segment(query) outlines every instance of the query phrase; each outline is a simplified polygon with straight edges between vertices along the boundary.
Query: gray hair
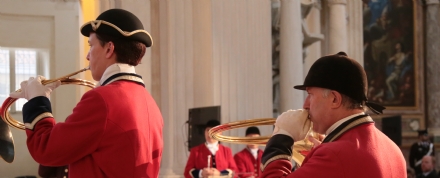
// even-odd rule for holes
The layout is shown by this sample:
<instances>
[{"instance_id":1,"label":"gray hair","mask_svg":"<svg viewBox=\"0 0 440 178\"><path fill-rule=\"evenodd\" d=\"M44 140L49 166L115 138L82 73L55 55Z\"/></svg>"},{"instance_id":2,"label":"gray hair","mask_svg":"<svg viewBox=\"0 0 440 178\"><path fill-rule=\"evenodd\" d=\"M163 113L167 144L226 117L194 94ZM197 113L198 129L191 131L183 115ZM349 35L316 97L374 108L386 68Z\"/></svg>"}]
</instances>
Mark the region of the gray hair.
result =
<instances>
[{"instance_id":1,"label":"gray hair","mask_svg":"<svg viewBox=\"0 0 440 178\"><path fill-rule=\"evenodd\" d=\"M353 110L354 109L361 109L365 111L366 111L366 107L364 102L360 103L349 97L348 96L341 93L340 92L342 99L342 105L347 109ZM324 88L322 93L324 98L328 97L328 96L331 91L332 90Z\"/></svg>"}]
</instances>

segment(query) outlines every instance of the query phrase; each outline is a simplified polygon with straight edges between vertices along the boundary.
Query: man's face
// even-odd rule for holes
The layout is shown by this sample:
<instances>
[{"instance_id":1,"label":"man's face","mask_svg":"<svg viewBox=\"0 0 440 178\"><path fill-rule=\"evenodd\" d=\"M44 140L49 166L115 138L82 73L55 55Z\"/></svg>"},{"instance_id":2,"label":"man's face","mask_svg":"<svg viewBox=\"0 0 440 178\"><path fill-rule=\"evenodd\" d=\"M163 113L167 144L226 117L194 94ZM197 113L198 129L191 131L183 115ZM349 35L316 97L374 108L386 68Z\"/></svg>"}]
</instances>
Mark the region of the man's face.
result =
<instances>
[{"instance_id":1,"label":"man's face","mask_svg":"<svg viewBox=\"0 0 440 178\"><path fill-rule=\"evenodd\" d=\"M325 89L316 87L307 87L306 90L308 94L306 98L304 103L303 108L309 111L309 117L313 123L313 130L318 133L323 134L325 134L326 130L334 123L328 123L329 121L325 118L329 115L328 114L330 108L332 97L330 96L325 97L324 94ZM330 91L328 95L331 95Z\"/></svg>"},{"instance_id":2,"label":"man's face","mask_svg":"<svg viewBox=\"0 0 440 178\"><path fill-rule=\"evenodd\" d=\"M425 135L420 135L419 137L421 141L426 141L424 142L429 141L429 138L427 134L423 134Z\"/></svg>"},{"instance_id":3,"label":"man's face","mask_svg":"<svg viewBox=\"0 0 440 178\"><path fill-rule=\"evenodd\" d=\"M258 145L256 144L250 144L252 145L247 145L249 149L254 149L258 148ZM250 134L246 135L246 137L260 137L260 135L258 134Z\"/></svg>"},{"instance_id":4,"label":"man's face","mask_svg":"<svg viewBox=\"0 0 440 178\"><path fill-rule=\"evenodd\" d=\"M432 171L434 166L432 160L431 156L424 156L422 160L421 167L422 171L424 172L428 172Z\"/></svg>"},{"instance_id":5,"label":"man's face","mask_svg":"<svg viewBox=\"0 0 440 178\"><path fill-rule=\"evenodd\" d=\"M213 127L208 127L206 128L204 133L206 142L210 143L214 143L216 140L211 138L209 135L209 130ZM221 134L221 133L222 132L218 133Z\"/></svg>"},{"instance_id":6,"label":"man's face","mask_svg":"<svg viewBox=\"0 0 440 178\"><path fill-rule=\"evenodd\" d=\"M102 47L98 38L97 38L95 33L90 33L89 39L88 41L90 48L89 52L88 53L87 58L89 61L89 66L92 73L92 76L94 80L99 81L107 67L104 62L107 62L106 57L107 52L108 48L108 43L107 43L103 46Z\"/></svg>"}]
</instances>

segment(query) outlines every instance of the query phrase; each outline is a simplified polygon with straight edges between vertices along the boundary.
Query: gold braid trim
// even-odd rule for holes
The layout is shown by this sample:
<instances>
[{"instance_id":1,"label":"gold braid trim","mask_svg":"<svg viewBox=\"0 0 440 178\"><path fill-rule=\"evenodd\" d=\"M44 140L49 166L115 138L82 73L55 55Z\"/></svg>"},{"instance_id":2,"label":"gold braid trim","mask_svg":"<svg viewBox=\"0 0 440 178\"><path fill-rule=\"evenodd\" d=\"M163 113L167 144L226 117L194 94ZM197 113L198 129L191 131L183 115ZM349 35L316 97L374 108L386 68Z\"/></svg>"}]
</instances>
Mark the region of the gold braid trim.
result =
<instances>
[{"instance_id":1,"label":"gold braid trim","mask_svg":"<svg viewBox=\"0 0 440 178\"><path fill-rule=\"evenodd\" d=\"M28 129L33 130L35 125L36 125L37 122L45 118L49 117L53 117L52 113L48 112L44 112L46 113L43 113L39 115L30 123L26 123L24 124L26 129Z\"/></svg>"},{"instance_id":2,"label":"gold braid trim","mask_svg":"<svg viewBox=\"0 0 440 178\"><path fill-rule=\"evenodd\" d=\"M137 33L145 33L150 37L151 41L151 46L153 46L153 39L152 39L150 34L145 30L135 30L131 32L127 32L120 29L120 28L113 24L109 22L102 20L93 20L95 21L90 21L81 26L80 30L81 29L85 26L89 24L91 25L93 30L95 31L99 28L101 24L104 24L110 26L118 31L122 35L127 37Z\"/></svg>"},{"instance_id":3,"label":"gold braid trim","mask_svg":"<svg viewBox=\"0 0 440 178\"><path fill-rule=\"evenodd\" d=\"M260 166L261 171L264 171L265 167L270 163L276 160L281 159L286 159L290 161L292 160L292 157L288 155L278 155L276 156L275 156L271 158L267 161L266 162L264 165L262 163Z\"/></svg>"},{"instance_id":4,"label":"gold braid trim","mask_svg":"<svg viewBox=\"0 0 440 178\"><path fill-rule=\"evenodd\" d=\"M339 132L332 138L328 141L331 142L336 139L342 134L346 132L346 131L359 125L365 123L370 122L374 122L372 118L368 116L360 119L358 119L354 121L349 124Z\"/></svg>"},{"instance_id":5,"label":"gold braid trim","mask_svg":"<svg viewBox=\"0 0 440 178\"><path fill-rule=\"evenodd\" d=\"M129 75L122 75L124 76L117 77L110 81L105 84L106 85L107 85L113 82L120 80L126 80L138 82L144 84L144 81L140 78L135 76Z\"/></svg>"}]
</instances>

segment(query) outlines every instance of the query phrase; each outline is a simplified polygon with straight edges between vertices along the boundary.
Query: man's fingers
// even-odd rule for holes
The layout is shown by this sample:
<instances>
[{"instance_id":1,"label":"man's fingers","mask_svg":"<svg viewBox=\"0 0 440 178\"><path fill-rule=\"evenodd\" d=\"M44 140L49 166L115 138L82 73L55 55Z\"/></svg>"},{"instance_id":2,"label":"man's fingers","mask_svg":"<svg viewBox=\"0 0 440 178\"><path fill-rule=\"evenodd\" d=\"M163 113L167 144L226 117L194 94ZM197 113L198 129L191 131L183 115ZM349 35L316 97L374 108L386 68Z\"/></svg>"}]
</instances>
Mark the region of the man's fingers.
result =
<instances>
[{"instance_id":1,"label":"man's fingers","mask_svg":"<svg viewBox=\"0 0 440 178\"><path fill-rule=\"evenodd\" d=\"M39 75L38 76L39 81L45 80L47 79L43 76Z\"/></svg>"},{"instance_id":2,"label":"man's fingers","mask_svg":"<svg viewBox=\"0 0 440 178\"><path fill-rule=\"evenodd\" d=\"M45 86L53 90L59 86L61 85L61 81L58 80L58 81L51 83Z\"/></svg>"},{"instance_id":3,"label":"man's fingers","mask_svg":"<svg viewBox=\"0 0 440 178\"><path fill-rule=\"evenodd\" d=\"M28 83L28 81L23 81L20 83L21 89L22 89L26 87Z\"/></svg>"},{"instance_id":4,"label":"man's fingers","mask_svg":"<svg viewBox=\"0 0 440 178\"><path fill-rule=\"evenodd\" d=\"M11 93L10 92L9 97L14 98L22 98L25 96L22 96L22 92L15 92L17 91Z\"/></svg>"}]
</instances>

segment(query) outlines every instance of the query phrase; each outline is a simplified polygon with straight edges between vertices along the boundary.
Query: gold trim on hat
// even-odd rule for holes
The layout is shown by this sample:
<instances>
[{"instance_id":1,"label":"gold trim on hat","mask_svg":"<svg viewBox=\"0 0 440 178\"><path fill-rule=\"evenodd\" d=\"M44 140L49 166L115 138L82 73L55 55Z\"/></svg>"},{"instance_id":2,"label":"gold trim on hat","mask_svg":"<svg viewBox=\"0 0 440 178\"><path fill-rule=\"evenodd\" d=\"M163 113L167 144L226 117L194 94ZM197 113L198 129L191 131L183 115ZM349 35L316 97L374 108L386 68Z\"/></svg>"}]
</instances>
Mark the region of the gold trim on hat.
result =
<instances>
[{"instance_id":1,"label":"gold trim on hat","mask_svg":"<svg viewBox=\"0 0 440 178\"><path fill-rule=\"evenodd\" d=\"M81 29L83 28L87 25L90 24L92 27L93 31L95 31L99 28L101 24L105 24L112 27L118 31L118 32L124 36L128 37L133 35L137 33L145 33L150 37L151 43L151 47L153 44L153 39L152 39L150 34L145 30L135 30L131 32L124 31L120 29L120 28L113 24L109 22L102 20L93 20L95 21L90 21L81 26L80 30Z\"/></svg>"}]
</instances>

